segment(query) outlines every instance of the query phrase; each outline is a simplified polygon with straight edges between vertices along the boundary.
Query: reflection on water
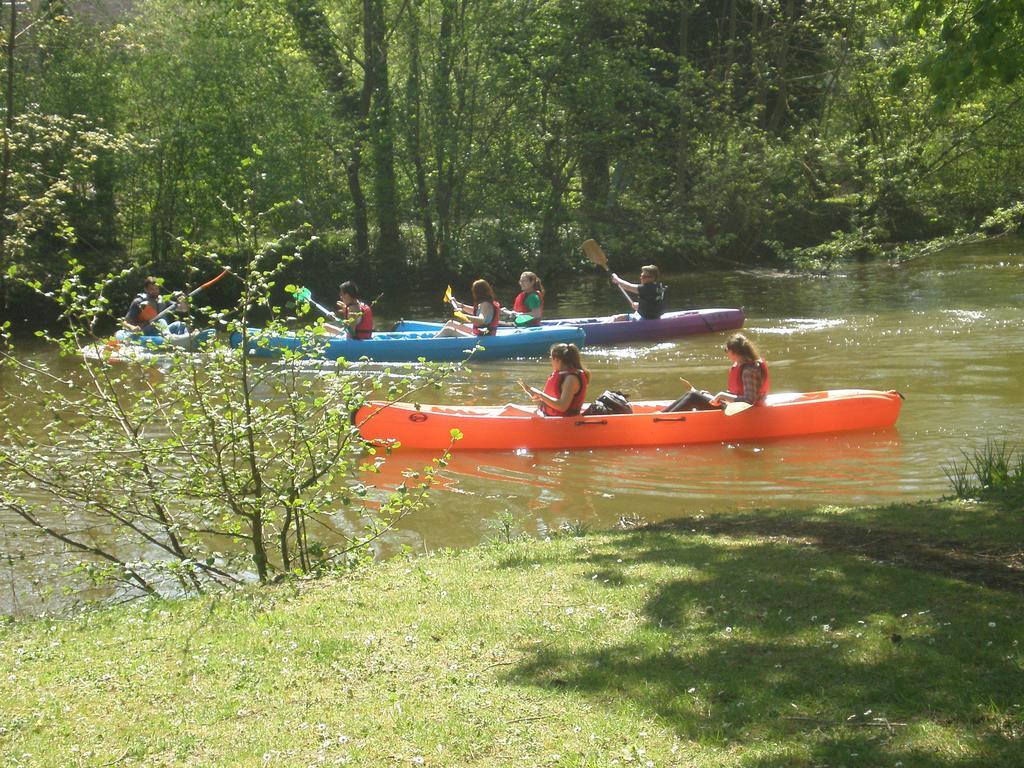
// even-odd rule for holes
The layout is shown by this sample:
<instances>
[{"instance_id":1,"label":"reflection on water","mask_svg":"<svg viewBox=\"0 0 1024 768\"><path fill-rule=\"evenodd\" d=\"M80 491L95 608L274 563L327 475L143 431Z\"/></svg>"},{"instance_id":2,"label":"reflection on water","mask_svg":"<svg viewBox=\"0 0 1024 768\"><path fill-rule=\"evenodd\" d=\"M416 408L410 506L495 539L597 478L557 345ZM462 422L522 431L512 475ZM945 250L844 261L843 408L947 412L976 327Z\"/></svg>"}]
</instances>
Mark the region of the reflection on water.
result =
<instances>
[{"instance_id":1,"label":"reflection on water","mask_svg":"<svg viewBox=\"0 0 1024 768\"><path fill-rule=\"evenodd\" d=\"M748 316L746 331L769 359L774 392L856 387L900 390L907 398L896 429L752 444L567 452L455 453L426 509L383 543L381 553L473 544L493 535L496 516L511 512L521 530L538 536L568 521L600 528L637 515L652 522L684 514L774 506L875 503L935 497L948 492L943 466L991 437L1016 440L1024 429L1024 342L1021 241L1002 241L939 253L902 264L856 264L829 276L791 275L773 270L667 275L671 308L743 306ZM707 390L724 388L727 364L722 348L727 334L711 334L671 342L584 350L595 390L618 389L637 399L671 399L681 393L680 376ZM551 369L545 360L481 363L429 395L430 401L493 404L522 401L518 377L541 386ZM551 317L621 312L622 298L603 278L593 277L570 287L552 283L545 303ZM381 495L403 481L402 468L429 465L433 455L399 451L371 481ZM380 327L399 317L440 317L437 296L397 308L382 304ZM0 610L10 610L9 570L0 562ZM514 285L499 296L510 302ZM38 565L12 566L28 573Z\"/></svg>"},{"instance_id":2,"label":"reflection on water","mask_svg":"<svg viewBox=\"0 0 1024 768\"><path fill-rule=\"evenodd\" d=\"M466 545L480 540L500 513L511 512L526 529L543 531L567 523L584 523L592 527L608 527L622 517L640 517L653 521L690 513L763 506L803 506L828 503L871 503L900 498L920 491L907 479L905 446L896 428L883 431L774 441L755 444L727 444L641 449L547 452L516 452L456 453L442 475L430 511L409 522L408 529L419 537L415 548ZM398 466L427 464L432 454L401 450L372 482L384 492L403 480Z\"/></svg>"}]
</instances>

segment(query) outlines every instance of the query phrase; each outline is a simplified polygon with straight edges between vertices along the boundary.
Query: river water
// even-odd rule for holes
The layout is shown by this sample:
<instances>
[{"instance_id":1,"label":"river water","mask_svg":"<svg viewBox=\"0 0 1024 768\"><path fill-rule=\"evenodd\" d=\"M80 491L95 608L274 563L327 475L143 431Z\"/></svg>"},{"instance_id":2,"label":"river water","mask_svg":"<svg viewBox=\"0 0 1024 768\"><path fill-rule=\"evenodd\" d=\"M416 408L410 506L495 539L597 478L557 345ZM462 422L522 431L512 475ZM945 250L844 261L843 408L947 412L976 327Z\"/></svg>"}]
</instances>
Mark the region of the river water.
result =
<instances>
[{"instance_id":1,"label":"river water","mask_svg":"<svg viewBox=\"0 0 1024 768\"><path fill-rule=\"evenodd\" d=\"M936 497L949 492L944 467L990 438L1017 442L1024 428L1024 240L1001 240L948 250L899 263L853 264L825 277L760 270L665 275L668 308L743 307L747 315L745 331L770 362L773 392L859 387L901 391L907 398L895 429L746 444L554 452L455 453L426 509L410 518L381 545L380 553L472 545L496 534L498 518L510 519L514 530L538 536L565 524L604 529L627 517L656 521L681 515L756 508L883 503ZM728 361L722 348L728 333L695 336L672 342L586 349L583 362L592 371L592 392L615 388L637 399L673 399L681 393L680 375L702 389L724 389ZM551 368L546 360L476 363L469 372L455 376L431 401L489 404L523 401L517 378L542 386ZM623 312L625 300L604 278L582 278L575 286L549 285L546 312L549 317ZM38 561L30 566L0 565L0 613L27 609L46 569ZM382 493L402 480L401 468L428 465L433 455L400 450L375 480ZM398 317L438 317L442 306L435 296L425 296L402 307L380 306L378 328ZM29 569L37 583L26 591Z\"/></svg>"}]
</instances>

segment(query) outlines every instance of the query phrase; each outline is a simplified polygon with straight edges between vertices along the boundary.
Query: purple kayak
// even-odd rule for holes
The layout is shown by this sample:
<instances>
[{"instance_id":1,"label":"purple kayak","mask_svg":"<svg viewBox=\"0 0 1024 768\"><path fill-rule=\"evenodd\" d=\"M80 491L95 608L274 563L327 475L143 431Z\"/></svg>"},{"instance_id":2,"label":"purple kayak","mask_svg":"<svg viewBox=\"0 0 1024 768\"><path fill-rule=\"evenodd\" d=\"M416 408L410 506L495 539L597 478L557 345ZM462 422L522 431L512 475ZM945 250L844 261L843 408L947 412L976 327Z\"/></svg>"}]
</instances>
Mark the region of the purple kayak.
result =
<instances>
[{"instance_id":1,"label":"purple kayak","mask_svg":"<svg viewBox=\"0 0 1024 768\"><path fill-rule=\"evenodd\" d=\"M614 320L615 316L583 318L549 319L542 321L542 326L569 325L577 326L585 332L587 346L602 345L643 341L662 341L702 333L725 331L742 328L746 316L741 308L710 308L666 313L656 320L638 319ZM397 331L427 330L440 328L442 324L402 320L393 329Z\"/></svg>"}]
</instances>

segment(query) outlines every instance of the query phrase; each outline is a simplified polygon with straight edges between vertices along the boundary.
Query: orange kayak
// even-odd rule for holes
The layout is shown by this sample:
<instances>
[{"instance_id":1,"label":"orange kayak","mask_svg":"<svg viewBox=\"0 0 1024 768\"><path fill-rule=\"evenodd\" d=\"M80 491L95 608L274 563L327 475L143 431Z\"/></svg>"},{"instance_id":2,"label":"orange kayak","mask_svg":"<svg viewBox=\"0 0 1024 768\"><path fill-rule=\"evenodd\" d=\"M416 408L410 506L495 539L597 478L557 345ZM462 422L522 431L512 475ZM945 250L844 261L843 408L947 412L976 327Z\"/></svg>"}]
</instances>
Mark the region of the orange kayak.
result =
<instances>
[{"instance_id":1,"label":"orange kayak","mask_svg":"<svg viewBox=\"0 0 1024 768\"><path fill-rule=\"evenodd\" d=\"M456 444L457 450L548 450L654 446L716 442L754 441L784 437L884 428L895 424L904 398L898 392L850 389L803 393L770 394L764 404L727 417L721 410L663 413L669 402L634 402L632 414L565 417L543 417L531 406L466 406L371 402L355 414L355 422L367 440L380 444L397 442L408 448L442 450L451 443L452 430L458 430L463 436Z\"/></svg>"}]
</instances>

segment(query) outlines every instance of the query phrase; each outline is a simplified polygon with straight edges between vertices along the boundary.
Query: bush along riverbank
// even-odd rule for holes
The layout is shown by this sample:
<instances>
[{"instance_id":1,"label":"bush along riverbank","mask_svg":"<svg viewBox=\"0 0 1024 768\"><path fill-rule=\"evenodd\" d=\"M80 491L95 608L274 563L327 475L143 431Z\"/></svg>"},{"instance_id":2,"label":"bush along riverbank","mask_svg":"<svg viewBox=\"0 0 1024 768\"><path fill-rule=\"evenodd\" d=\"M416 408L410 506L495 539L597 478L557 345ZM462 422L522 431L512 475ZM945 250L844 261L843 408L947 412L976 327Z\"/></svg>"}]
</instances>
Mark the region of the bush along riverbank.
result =
<instances>
[{"instance_id":1,"label":"bush along riverbank","mask_svg":"<svg viewBox=\"0 0 1024 768\"><path fill-rule=\"evenodd\" d=\"M151 599L70 618L8 623L0 632L0 752L9 766L319 765L810 766L1017 766L1024 727L1024 570L1021 562L1024 516L999 501L948 501L883 507L703 515L636 529L599 533L574 530L541 541L518 539L507 526L501 541L460 552L445 552L372 564L344 578L302 581L174 602Z\"/></svg>"}]
</instances>

